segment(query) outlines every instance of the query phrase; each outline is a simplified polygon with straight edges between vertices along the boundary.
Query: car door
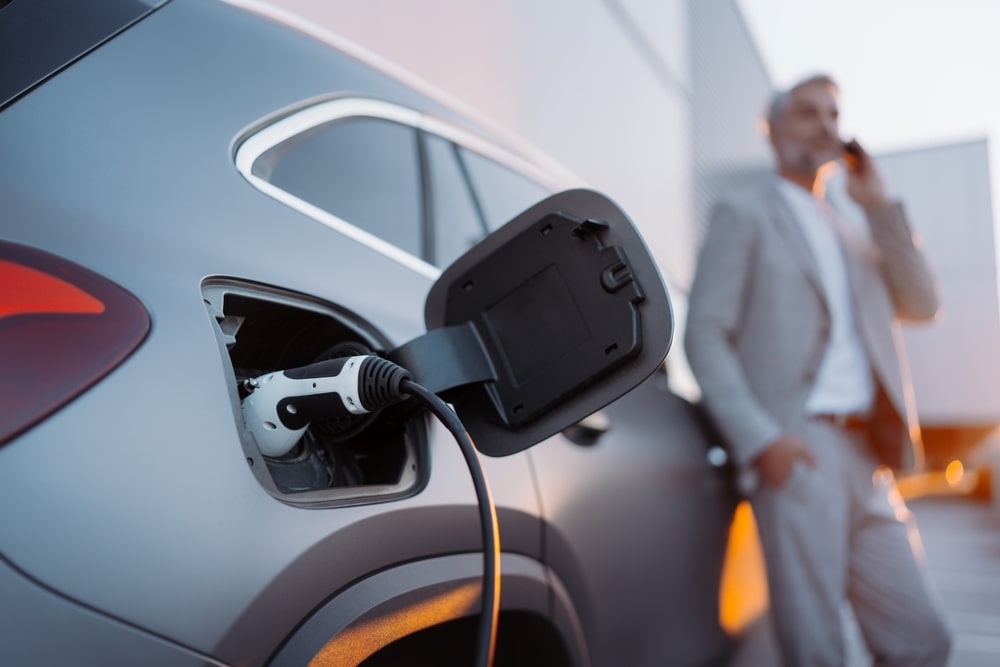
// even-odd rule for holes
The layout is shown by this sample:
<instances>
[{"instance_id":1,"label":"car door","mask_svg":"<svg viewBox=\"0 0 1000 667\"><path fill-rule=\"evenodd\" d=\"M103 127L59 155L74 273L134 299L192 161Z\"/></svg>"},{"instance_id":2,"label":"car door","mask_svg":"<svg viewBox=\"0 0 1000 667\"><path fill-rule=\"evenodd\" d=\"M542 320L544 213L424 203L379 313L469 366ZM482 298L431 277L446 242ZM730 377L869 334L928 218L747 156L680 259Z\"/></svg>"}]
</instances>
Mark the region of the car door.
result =
<instances>
[{"instance_id":1,"label":"car door","mask_svg":"<svg viewBox=\"0 0 1000 667\"><path fill-rule=\"evenodd\" d=\"M501 533L513 536L515 549L525 528L514 520L537 511L524 505L527 480L537 480L538 514L547 518L539 546L542 558L551 565L554 589L567 597L562 608L575 610L597 662L630 655L637 665L666 658L695 661L716 656L729 645L718 624L718 589L732 504L723 478L706 461L708 445L692 407L666 389L660 373L596 417L610 422L596 437L579 437L579 430L549 440L522 455L486 459L484 464L500 505L510 507ZM294 122L295 114L245 140L236 160L242 172L257 187L335 229L364 240L425 275L434 276L477 242L561 186L559 181L477 137L441 121L397 105L357 98L328 100L324 112L310 118L310 128ZM367 157L371 164L336 165L335 155L353 154L335 135L360 129L365 147L380 145L376 135L416 150L408 159ZM382 205L391 203L366 191L375 183L399 177L404 168L411 173L408 187L385 186L398 193L393 202L407 209L394 215L350 208L345 202L360 193Z\"/></svg>"},{"instance_id":2,"label":"car door","mask_svg":"<svg viewBox=\"0 0 1000 667\"><path fill-rule=\"evenodd\" d=\"M724 467L710 464L707 455L716 443L696 407L670 390L666 370L673 365L669 357L665 366L633 391L577 425L529 450L545 514L545 557L559 583L554 587L573 598L567 607L577 610L596 664L704 664L725 655L732 642L720 627L719 598L730 523L736 501ZM494 230L537 196L538 183L514 169L467 148L454 147L468 177L484 226Z\"/></svg>"}]
</instances>

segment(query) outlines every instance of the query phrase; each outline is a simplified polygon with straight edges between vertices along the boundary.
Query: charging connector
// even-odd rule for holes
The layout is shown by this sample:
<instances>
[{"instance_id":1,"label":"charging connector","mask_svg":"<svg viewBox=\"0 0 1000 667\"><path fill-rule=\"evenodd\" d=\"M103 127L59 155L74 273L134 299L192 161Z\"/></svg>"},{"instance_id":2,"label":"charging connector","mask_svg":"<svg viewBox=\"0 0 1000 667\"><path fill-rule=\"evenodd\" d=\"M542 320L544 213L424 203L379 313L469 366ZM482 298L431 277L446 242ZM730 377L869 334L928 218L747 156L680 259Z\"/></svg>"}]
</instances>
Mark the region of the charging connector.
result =
<instances>
[{"instance_id":1,"label":"charging connector","mask_svg":"<svg viewBox=\"0 0 1000 667\"><path fill-rule=\"evenodd\" d=\"M351 415L367 414L407 398L400 388L402 381L411 377L409 372L388 360L372 355L360 355L327 360L297 368L273 372L248 381L245 387L251 392L243 402L244 420L262 453L267 457L278 458L288 453L302 437L311 421Z\"/></svg>"},{"instance_id":2,"label":"charging connector","mask_svg":"<svg viewBox=\"0 0 1000 667\"><path fill-rule=\"evenodd\" d=\"M303 435L312 420L369 413L413 396L425 405L456 438L471 474L480 513L484 562L482 589L482 607L475 665L487 667L493 663L499 612L500 575L499 566L500 549L498 521L494 502L474 444L454 410L434 393L414 381L409 371L388 360L372 355L361 355L323 361L297 368L270 373L249 381L245 388L251 392L243 401L244 420L264 455L278 458L289 452Z\"/></svg>"}]
</instances>

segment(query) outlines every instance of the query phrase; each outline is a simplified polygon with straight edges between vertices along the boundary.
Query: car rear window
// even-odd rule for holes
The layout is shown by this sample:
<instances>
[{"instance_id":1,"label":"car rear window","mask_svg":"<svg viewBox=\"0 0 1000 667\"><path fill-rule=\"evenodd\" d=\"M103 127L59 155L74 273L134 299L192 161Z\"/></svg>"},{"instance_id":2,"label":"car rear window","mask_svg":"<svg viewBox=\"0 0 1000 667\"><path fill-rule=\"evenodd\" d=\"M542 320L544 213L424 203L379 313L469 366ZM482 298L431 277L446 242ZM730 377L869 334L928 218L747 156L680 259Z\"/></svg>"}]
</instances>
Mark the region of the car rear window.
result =
<instances>
[{"instance_id":1,"label":"car rear window","mask_svg":"<svg viewBox=\"0 0 1000 667\"><path fill-rule=\"evenodd\" d=\"M414 255L420 255L421 202L420 181L416 130L403 124L372 118L350 118L304 133L292 146L281 146L281 157L272 167L270 182L285 191L365 230Z\"/></svg>"}]
</instances>

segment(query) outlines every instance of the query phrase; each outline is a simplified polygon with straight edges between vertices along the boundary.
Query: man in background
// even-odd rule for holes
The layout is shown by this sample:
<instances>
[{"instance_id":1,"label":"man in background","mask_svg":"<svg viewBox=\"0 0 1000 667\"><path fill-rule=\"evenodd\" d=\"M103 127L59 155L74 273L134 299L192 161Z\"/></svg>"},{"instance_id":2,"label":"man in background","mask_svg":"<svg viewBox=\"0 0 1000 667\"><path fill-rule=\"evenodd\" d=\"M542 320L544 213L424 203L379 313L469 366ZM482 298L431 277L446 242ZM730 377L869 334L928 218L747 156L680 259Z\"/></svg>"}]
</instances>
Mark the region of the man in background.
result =
<instances>
[{"instance_id":1,"label":"man in background","mask_svg":"<svg viewBox=\"0 0 1000 667\"><path fill-rule=\"evenodd\" d=\"M767 115L777 175L764 186L734 194L714 207L691 290L685 347L706 406L743 473L765 556L773 615L781 652L788 667L845 664L846 657L840 610L846 600L852 606L863 637L877 665L945 665L951 640L926 580L915 523L898 492L890 469L909 469L920 462L919 437L897 319L931 319L938 309L937 287L900 204L891 200L869 155L855 142L843 143L838 132L838 88L831 78L820 74L775 95ZM866 227L848 225L826 202L826 184L841 162L847 168L847 194L865 212Z\"/></svg>"}]
</instances>

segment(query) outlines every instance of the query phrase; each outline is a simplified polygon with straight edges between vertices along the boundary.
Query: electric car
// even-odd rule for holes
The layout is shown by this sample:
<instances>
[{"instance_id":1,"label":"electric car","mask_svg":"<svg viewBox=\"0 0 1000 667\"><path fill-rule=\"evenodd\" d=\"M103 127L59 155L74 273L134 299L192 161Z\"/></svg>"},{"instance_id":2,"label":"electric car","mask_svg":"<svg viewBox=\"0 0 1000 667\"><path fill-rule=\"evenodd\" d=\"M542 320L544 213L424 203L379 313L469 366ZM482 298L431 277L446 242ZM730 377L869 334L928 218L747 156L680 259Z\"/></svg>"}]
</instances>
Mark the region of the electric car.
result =
<instances>
[{"instance_id":1,"label":"electric car","mask_svg":"<svg viewBox=\"0 0 1000 667\"><path fill-rule=\"evenodd\" d=\"M0 628L0 663L12 665L468 665L491 628L497 665L724 665L733 644L718 622L719 583L734 501L725 476L705 460L710 443L691 405L667 391L661 364L674 328L668 292L626 213L535 151L456 112L423 86L372 62L335 37L307 29L263 6L210 0L9 0L0 3ZM487 604L491 548L499 594ZM489 544L488 510L495 509L500 540ZM479 455L461 447L465 428Z\"/></svg>"}]
</instances>

